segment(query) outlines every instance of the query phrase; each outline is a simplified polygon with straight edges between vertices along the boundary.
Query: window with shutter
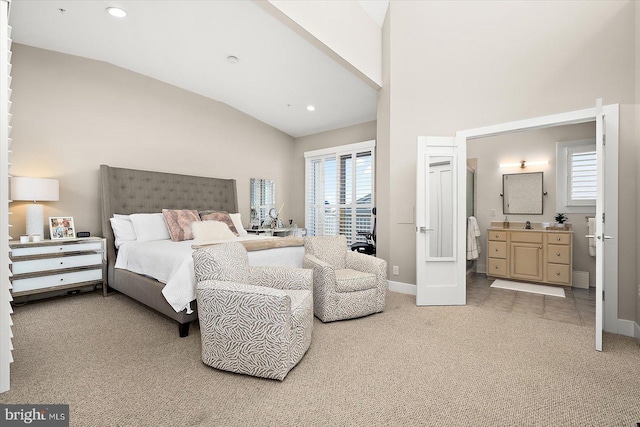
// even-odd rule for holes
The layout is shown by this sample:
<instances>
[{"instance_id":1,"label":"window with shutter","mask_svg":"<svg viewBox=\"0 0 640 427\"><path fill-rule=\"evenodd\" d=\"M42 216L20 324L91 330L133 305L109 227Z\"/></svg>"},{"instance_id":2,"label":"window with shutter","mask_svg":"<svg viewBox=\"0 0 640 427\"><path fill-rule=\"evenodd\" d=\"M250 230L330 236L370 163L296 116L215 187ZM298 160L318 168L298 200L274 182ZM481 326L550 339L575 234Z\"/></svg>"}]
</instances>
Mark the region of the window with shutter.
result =
<instances>
[{"instance_id":1,"label":"window with shutter","mask_svg":"<svg viewBox=\"0 0 640 427\"><path fill-rule=\"evenodd\" d=\"M595 146L577 146L568 148L567 156L568 178L568 205L595 205L596 193L596 155Z\"/></svg>"},{"instance_id":2,"label":"window with shutter","mask_svg":"<svg viewBox=\"0 0 640 427\"><path fill-rule=\"evenodd\" d=\"M365 241L364 236L358 235L358 232L370 232L373 226L372 211L374 200L374 158L375 140L322 150L318 150L305 153L306 165L306 173L305 224L308 235L345 235L349 244L359 241Z\"/></svg>"},{"instance_id":3,"label":"window with shutter","mask_svg":"<svg viewBox=\"0 0 640 427\"><path fill-rule=\"evenodd\" d=\"M556 211L568 213L594 213L596 201L596 175L597 171L595 139L585 139L587 140L568 141L558 142L556 151L557 157L557 188Z\"/></svg>"}]
</instances>

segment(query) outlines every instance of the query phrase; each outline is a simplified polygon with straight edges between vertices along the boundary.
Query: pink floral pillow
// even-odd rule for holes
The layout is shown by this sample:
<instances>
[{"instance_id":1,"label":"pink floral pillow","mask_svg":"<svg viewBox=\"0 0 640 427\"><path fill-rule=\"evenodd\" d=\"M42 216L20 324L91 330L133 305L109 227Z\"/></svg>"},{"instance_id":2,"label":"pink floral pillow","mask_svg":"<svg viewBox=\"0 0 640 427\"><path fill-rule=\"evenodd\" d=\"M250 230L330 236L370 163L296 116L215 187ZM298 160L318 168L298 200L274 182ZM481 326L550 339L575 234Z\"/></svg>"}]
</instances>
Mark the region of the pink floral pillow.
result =
<instances>
[{"instance_id":1,"label":"pink floral pillow","mask_svg":"<svg viewBox=\"0 0 640 427\"><path fill-rule=\"evenodd\" d=\"M172 241L177 242L187 240L191 240L194 238L191 229L191 223L195 221L201 221L197 211L198 210L175 210L163 209L162 212Z\"/></svg>"}]
</instances>

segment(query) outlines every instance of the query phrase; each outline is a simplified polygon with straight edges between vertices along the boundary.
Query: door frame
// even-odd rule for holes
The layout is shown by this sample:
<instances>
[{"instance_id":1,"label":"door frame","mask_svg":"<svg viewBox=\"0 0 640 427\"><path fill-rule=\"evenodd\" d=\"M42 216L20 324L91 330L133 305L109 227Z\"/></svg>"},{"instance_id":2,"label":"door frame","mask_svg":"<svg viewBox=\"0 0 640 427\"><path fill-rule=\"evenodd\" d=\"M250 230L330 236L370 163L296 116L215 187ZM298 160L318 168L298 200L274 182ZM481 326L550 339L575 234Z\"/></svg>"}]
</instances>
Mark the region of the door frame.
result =
<instances>
[{"instance_id":1,"label":"door frame","mask_svg":"<svg viewBox=\"0 0 640 427\"><path fill-rule=\"evenodd\" d=\"M606 214L606 233L615 238L607 242L607 258L616 261L606 263L604 267L604 275L603 292L607 295L603 302L604 306L603 329L608 332L618 333L618 249L619 245L618 232L618 163L619 141L619 103L601 107L604 115L604 133L606 137L605 192L607 196L603 210ZM597 115L597 107L511 122L456 132L455 143L458 148L458 155L464 160L467 156L467 140L476 139L504 134L580 123L595 122ZM458 196L458 230L464 230L466 226L466 218L464 210L466 187L466 175L462 177L459 172L457 178L459 191ZM465 260L464 255L461 248L465 248L465 242L466 234L458 232L458 259ZM461 261L456 267L459 274L466 274L466 263ZM595 295L602 301L603 295Z\"/></svg>"}]
</instances>

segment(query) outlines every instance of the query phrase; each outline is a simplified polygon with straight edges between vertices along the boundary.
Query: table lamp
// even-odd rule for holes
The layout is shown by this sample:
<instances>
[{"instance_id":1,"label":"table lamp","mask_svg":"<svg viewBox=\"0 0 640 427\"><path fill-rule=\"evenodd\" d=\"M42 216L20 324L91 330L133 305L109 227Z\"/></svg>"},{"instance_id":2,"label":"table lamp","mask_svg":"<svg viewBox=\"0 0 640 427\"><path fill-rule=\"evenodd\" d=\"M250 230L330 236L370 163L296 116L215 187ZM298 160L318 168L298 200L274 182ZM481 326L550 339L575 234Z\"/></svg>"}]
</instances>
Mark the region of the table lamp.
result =
<instances>
[{"instance_id":1,"label":"table lamp","mask_svg":"<svg viewBox=\"0 0 640 427\"><path fill-rule=\"evenodd\" d=\"M18 177L11 177L11 199L17 201L33 201L34 203L27 206L26 219L26 233L31 236L36 235L44 236L44 212L43 205L35 203L38 201L59 201L59 184L57 179Z\"/></svg>"}]
</instances>

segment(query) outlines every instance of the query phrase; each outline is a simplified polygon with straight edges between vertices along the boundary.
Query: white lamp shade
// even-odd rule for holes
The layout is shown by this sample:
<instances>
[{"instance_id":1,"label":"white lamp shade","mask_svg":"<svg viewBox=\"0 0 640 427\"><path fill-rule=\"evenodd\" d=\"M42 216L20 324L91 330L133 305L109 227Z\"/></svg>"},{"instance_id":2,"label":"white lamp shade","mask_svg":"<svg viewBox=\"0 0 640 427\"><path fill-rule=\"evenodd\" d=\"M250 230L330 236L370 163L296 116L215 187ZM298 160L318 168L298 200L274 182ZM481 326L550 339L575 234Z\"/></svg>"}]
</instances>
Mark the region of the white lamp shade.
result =
<instances>
[{"instance_id":1,"label":"white lamp shade","mask_svg":"<svg viewBox=\"0 0 640 427\"><path fill-rule=\"evenodd\" d=\"M11 199L21 201L59 201L59 183L57 179L38 178L18 177L11 177Z\"/></svg>"}]
</instances>

